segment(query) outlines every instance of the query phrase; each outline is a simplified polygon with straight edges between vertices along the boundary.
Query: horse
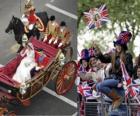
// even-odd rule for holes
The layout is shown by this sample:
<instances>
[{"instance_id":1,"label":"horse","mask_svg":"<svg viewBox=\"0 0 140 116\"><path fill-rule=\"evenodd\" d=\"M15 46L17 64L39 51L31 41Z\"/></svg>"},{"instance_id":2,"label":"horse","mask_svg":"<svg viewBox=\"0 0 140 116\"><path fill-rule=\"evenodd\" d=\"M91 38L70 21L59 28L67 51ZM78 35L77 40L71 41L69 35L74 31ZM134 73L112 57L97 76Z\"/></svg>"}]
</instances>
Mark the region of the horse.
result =
<instances>
[{"instance_id":1,"label":"horse","mask_svg":"<svg viewBox=\"0 0 140 116\"><path fill-rule=\"evenodd\" d=\"M40 36L40 32L34 25L34 27L29 33L25 33L24 29L24 25L20 19L14 16L13 15L12 19L11 19L9 24L5 30L6 33L8 33L8 32L13 30L15 36L15 40L18 41L16 42L22 46L22 38L23 34L26 34L29 39L31 36L36 36L36 37L38 40ZM49 19L47 13L45 12L39 12L35 14L42 20L42 21L45 28L46 28L47 24Z\"/></svg>"}]
</instances>

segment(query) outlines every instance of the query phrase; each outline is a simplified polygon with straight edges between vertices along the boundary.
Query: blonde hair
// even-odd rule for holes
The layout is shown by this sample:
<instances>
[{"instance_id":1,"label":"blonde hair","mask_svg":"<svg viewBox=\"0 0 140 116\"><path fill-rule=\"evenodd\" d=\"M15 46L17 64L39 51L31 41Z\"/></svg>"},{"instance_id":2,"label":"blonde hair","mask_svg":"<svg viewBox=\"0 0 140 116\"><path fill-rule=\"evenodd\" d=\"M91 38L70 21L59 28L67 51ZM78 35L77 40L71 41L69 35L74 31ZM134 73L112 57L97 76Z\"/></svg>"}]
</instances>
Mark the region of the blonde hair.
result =
<instances>
[{"instance_id":1,"label":"blonde hair","mask_svg":"<svg viewBox=\"0 0 140 116\"><path fill-rule=\"evenodd\" d=\"M94 59L96 61L98 60L94 57L92 57L89 59L89 63L88 61L89 68L92 68L93 67L91 61L92 63L91 59Z\"/></svg>"}]
</instances>

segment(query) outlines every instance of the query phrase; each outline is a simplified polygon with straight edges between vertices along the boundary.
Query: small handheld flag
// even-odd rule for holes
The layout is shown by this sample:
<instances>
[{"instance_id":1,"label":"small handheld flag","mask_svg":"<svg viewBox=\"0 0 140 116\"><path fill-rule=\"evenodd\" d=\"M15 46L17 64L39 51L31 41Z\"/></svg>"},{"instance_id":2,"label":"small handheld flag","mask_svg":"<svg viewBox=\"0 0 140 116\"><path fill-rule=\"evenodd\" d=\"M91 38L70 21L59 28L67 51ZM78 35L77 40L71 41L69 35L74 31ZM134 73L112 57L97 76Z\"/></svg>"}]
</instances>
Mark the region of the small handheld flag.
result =
<instances>
[{"instance_id":1,"label":"small handheld flag","mask_svg":"<svg viewBox=\"0 0 140 116\"><path fill-rule=\"evenodd\" d=\"M97 28L99 28L108 21L109 21L108 16L108 11L106 5L103 5L99 8L92 8L88 11L90 12L84 12L84 16L85 20L86 23L90 30L91 29L92 29L96 27Z\"/></svg>"}]
</instances>

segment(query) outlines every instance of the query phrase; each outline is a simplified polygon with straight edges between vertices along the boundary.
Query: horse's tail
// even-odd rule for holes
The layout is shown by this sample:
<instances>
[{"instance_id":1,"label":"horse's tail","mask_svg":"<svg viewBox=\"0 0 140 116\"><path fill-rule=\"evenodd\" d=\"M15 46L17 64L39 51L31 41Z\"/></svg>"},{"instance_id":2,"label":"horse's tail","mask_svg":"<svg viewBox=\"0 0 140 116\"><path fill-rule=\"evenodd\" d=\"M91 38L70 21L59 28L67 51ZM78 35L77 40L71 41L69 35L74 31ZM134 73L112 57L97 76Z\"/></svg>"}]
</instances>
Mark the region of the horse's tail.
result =
<instances>
[{"instance_id":1,"label":"horse's tail","mask_svg":"<svg viewBox=\"0 0 140 116\"><path fill-rule=\"evenodd\" d=\"M49 20L48 15L46 11L41 11L43 12L37 12L36 15L41 19L43 23L45 28L47 27L48 21Z\"/></svg>"}]
</instances>

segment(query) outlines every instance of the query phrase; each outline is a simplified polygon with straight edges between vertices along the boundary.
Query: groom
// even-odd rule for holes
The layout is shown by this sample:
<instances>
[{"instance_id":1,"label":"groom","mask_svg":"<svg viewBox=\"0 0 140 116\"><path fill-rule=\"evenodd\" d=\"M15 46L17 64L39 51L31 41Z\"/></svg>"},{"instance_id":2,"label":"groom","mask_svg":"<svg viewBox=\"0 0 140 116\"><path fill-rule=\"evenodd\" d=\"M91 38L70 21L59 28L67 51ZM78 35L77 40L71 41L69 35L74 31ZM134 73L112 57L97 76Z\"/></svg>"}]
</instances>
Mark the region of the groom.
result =
<instances>
[{"instance_id":1,"label":"groom","mask_svg":"<svg viewBox=\"0 0 140 116\"><path fill-rule=\"evenodd\" d=\"M38 73L39 71L47 66L49 60L47 56L43 53L43 49L38 49L40 50L35 51L35 61L37 64L37 66L32 69L31 72L31 77L33 77L37 71Z\"/></svg>"}]
</instances>

